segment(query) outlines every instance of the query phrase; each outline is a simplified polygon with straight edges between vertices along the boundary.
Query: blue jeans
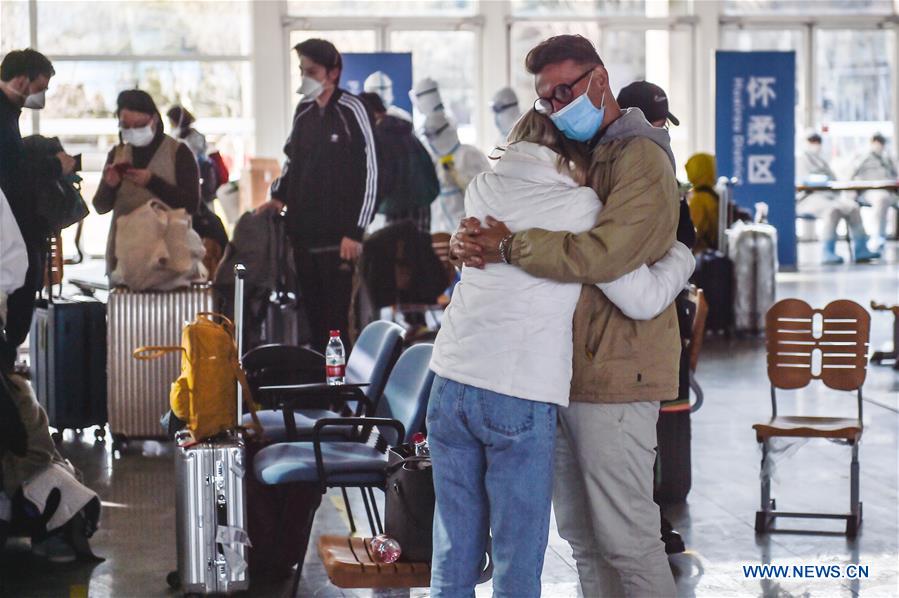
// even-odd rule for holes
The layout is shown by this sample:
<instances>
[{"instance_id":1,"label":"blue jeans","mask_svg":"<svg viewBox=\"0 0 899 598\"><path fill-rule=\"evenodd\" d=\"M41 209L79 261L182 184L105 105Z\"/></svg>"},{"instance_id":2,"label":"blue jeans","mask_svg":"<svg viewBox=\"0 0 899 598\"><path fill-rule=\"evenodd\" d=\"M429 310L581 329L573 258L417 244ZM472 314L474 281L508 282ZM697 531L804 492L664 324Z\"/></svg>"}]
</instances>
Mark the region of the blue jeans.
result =
<instances>
[{"instance_id":1,"label":"blue jeans","mask_svg":"<svg viewBox=\"0 0 899 598\"><path fill-rule=\"evenodd\" d=\"M553 463L557 409L556 405L526 400L462 384L437 376L434 381L427 413L428 438L432 461L436 500L431 586L432 598L472 598L491 529L494 567L494 596L516 598L538 597L541 591L540 581L548 536L553 480Z\"/></svg>"}]
</instances>

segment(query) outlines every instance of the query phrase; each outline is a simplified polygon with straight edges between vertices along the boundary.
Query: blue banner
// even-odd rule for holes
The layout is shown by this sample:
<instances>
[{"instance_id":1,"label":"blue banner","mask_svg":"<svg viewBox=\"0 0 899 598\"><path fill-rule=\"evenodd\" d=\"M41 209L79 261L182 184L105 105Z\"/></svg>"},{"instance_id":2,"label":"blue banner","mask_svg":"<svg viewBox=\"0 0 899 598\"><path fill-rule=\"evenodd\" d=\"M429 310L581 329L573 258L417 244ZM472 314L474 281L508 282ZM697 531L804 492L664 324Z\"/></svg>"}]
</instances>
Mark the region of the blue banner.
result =
<instances>
[{"instance_id":1,"label":"blue banner","mask_svg":"<svg viewBox=\"0 0 899 598\"><path fill-rule=\"evenodd\" d=\"M716 56L716 159L719 176L735 177L739 180L734 189L735 202L753 212L756 201L769 204L769 222L778 230L778 257L781 268L796 269L795 202L795 52L743 52L717 51Z\"/></svg>"},{"instance_id":2,"label":"blue banner","mask_svg":"<svg viewBox=\"0 0 899 598\"><path fill-rule=\"evenodd\" d=\"M412 53L344 53L341 80L341 87L356 95L364 91L365 81L374 74L380 72L372 81L378 89L374 90L381 96L387 106L393 105L407 112L412 113L412 106L409 94L412 88Z\"/></svg>"}]
</instances>

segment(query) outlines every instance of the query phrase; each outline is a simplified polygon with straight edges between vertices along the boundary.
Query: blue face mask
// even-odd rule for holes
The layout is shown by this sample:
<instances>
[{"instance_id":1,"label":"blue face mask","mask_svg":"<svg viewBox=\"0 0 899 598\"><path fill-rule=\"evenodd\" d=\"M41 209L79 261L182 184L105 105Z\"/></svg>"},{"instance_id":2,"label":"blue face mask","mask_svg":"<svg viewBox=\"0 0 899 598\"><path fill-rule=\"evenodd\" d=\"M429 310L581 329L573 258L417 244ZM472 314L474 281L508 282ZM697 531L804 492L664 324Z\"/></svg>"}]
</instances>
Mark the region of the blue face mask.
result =
<instances>
[{"instance_id":1,"label":"blue face mask","mask_svg":"<svg viewBox=\"0 0 899 598\"><path fill-rule=\"evenodd\" d=\"M558 129L568 138L576 141L587 142L595 136L602 124L605 112L605 95L603 95L602 104L598 109L593 105L586 91L558 112L554 112L550 117ZM592 81L592 73L587 88L588 92Z\"/></svg>"}]
</instances>

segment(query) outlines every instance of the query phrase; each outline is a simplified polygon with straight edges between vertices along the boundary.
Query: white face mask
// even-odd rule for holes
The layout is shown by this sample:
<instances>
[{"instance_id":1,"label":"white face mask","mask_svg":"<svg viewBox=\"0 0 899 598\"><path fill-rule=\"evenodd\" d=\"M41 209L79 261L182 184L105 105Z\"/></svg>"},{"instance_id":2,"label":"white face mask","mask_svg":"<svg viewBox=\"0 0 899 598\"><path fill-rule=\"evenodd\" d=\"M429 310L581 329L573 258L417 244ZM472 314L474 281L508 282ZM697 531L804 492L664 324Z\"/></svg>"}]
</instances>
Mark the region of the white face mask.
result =
<instances>
[{"instance_id":1,"label":"white face mask","mask_svg":"<svg viewBox=\"0 0 899 598\"><path fill-rule=\"evenodd\" d=\"M0 82L0 85L20 97L25 98L24 101L23 106L30 109L37 110L44 108L45 104L45 100L46 90L33 94L27 95L15 89L6 83Z\"/></svg>"},{"instance_id":2,"label":"white face mask","mask_svg":"<svg viewBox=\"0 0 899 598\"><path fill-rule=\"evenodd\" d=\"M33 94L27 96L24 103L24 107L35 110L39 110L44 108L45 102L46 90Z\"/></svg>"},{"instance_id":3,"label":"white face mask","mask_svg":"<svg viewBox=\"0 0 899 598\"><path fill-rule=\"evenodd\" d=\"M323 83L305 75L302 79L301 86L297 89L297 93L301 95L304 99L315 100L324 91L324 87Z\"/></svg>"},{"instance_id":4,"label":"white face mask","mask_svg":"<svg viewBox=\"0 0 899 598\"><path fill-rule=\"evenodd\" d=\"M149 124L143 127L127 129L120 129L123 142L124 142L136 147L143 147L147 146L152 142L155 135L151 126Z\"/></svg>"}]
</instances>

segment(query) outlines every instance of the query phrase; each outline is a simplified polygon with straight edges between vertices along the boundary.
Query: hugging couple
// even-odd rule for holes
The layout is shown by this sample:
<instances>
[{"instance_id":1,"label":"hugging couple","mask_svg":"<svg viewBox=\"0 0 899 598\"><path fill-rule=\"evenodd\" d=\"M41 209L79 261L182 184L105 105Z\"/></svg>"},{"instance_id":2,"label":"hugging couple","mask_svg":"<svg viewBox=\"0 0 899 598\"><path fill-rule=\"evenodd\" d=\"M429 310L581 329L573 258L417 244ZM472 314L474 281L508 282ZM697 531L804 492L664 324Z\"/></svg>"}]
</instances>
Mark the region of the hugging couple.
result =
<instances>
[{"instance_id":1,"label":"hugging couple","mask_svg":"<svg viewBox=\"0 0 899 598\"><path fill-rule=\"evenodd\" d=\"M580 36L562 35L544 41L528 54L525 66L534 77L538 101L516 124L495 170L478 176L466 190L466 217L452 241L453 256L465 263L436 341L431 367L436 374L427 415L436 497L431 588L433 598L473 597L480 564L491 534L495 597L538 597L551 509L554 504L559 534L571 544L584 596L675 596L675 585L659 533L660 510L653 500L653 471L659 402L677 397L681 341L673 301L692 273L695 262L689 249L676 241L680 208L668 131L650 126L639 109L621 110L611 90L608 73L591 42Z\"/></svg>"}]
</instances>

